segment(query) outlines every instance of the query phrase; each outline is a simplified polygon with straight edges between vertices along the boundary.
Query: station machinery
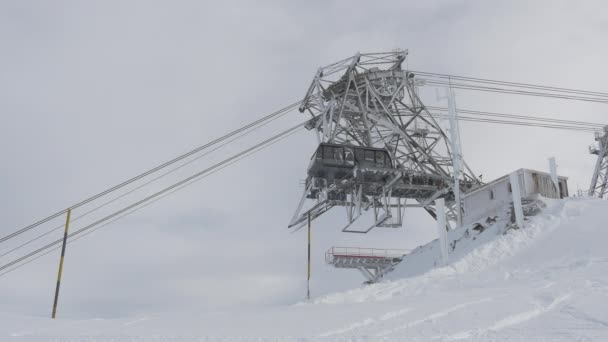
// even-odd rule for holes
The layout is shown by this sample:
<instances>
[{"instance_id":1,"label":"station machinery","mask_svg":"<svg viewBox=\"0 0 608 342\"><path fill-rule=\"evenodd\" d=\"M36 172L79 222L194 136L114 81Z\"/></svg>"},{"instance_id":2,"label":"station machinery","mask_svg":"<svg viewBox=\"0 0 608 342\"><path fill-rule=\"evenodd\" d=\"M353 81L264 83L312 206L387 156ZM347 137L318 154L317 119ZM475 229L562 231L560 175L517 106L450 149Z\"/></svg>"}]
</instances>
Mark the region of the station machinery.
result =
<instances>
[{"instance_id":1,"label":"station machinery","mask_svg":"<svg viewBox=\"0 0 608 342\"><path fill-rule=\"evenodd\" d=\"M304 192L289 226L297 229L336 206L346 207L347 221L342 231L365 233L376 227L402 227L405 207L422 207L435 218L434 200L443 197L449 208L448 217L456 223L462 214L459 204L460 193L476 188L482 183L462 160L456 129L448 136L442 129L434 116L426 109L417 92L418 82L414 73L401 68L407 57L407 51L400 50L385 53L358 54L318 70L299 109L303 113L311 114L311 119L306 128L317 133L319 146L312 156L307 172ZM373 222L354 228L353 223L366 211L373 210Z\"/></svg>"}]
</instances>

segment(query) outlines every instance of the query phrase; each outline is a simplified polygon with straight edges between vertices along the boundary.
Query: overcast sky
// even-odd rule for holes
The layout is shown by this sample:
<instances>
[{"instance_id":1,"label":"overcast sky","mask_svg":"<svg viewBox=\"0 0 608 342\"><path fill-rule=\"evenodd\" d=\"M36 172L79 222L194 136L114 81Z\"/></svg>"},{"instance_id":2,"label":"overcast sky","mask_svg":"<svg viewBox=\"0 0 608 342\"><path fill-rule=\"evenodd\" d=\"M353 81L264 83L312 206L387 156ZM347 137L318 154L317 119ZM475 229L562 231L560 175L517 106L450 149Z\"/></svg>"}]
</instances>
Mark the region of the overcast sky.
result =
<instances>
[{"instance_id":1,"label":"overcast sky","mask_svg":"<svg viewBox=\"0 0 608 342\"><path fill-rule=\"evenodd\" d=\"M406 48L411 52L406 65L411 69L608 92L604 76L607 53L608 15L603 1L400 1L283 1L228 2L190 1L0 1L0 210L3 219L0 235L7 234L297 100L303 96L317 68L354 54ZM313 133L303 131L68 246L59 310L62 317L116 317L168 311L215 310L237 305L282 305L300 301L305 295L306 244L304 231L291 235L286 228L302 190L300 184L317 143ZM569 177L570 192L589 186L594 160L586 151L593 138L591 134L556 130L461 123L464 158L475 172L490 180L522 167L547 170L547 157L556 156L561 174ZM433 221L421 210L407 211L405 229L378 229L365 236L338 233L344 222L343 210L336 210L314 222L312 293L316 295L358 286L363 279L358 273L332 269L324 265L324 251L335 245L412 248L433 238ZM50 313L59 253L55 252L0 278L0 311L46 316ZM458 107L605 123L606 105L457 91ZM296 110L252 135L200 160L131 199L137 199L306 118ZM63 223L61 218L25 236L21 242ZM426 104L437 104L433 91L422 94ZM13 240L0 246L3 252L19 244ZM26 250L1 258L2 265ZM45 242L62 237L59 229ZM86 222L73 222L74 231ZM104 214L130 201L126 199Z\"/></svg>"}]
</instances>

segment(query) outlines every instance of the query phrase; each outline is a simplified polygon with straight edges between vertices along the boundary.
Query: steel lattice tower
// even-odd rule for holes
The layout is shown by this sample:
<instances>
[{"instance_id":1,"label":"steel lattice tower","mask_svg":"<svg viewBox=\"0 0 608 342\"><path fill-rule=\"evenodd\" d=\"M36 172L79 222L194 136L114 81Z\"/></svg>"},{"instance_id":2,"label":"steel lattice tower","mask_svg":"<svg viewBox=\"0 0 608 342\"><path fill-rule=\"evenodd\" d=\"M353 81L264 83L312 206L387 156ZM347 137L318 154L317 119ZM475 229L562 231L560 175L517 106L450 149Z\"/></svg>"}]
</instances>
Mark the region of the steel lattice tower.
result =
<instances>
[{"instance_id":1,"label":"steel lattice tower","mask_svg":"<svg viewBox=\"0 0 608 342\"><path fill-rule=\"evenodd\" d=\"M343 146L360 146L366 148L381 148L388 151L394 164L393 170L373 171L373 177L360 175L367 171L369 175L372 171L355 168L350 175L339 180L308 176L304 193L289 227L302 227L309 214L313 220L336 205L346 207L347 223L344 232L360 215L362 210L374 209L375 223L366 230L356 232L366 232L375 227L401 227L404 207L422 207L435 218L434 199L445 198L450 210L447 217L455 221L458 216L455 211L454 186L464 192L470 191L481 183L460 157L459 153L452 154L453 145L434 117L425 107L417 93L418 82L413 73L402 69L402 64L407 57L407 51L399 50L393 52L359 54L318 69L301 105L300 112L308 112L313 118L306 128L316 132L318 142ZM317 201L309 210L302 212L303 204L308 198Z\"/></svg>"},{"instance_id":2,"label":"steel lattice tower","mask_svg":"<svg viewBox=\"0 0 608 342\"><path fill-rule=\"evenodd\" d=\"M589 147L589 153L597 155L597 160L588 194L590 196L595 196L603 199L608 192L608 126L605 126L603 134L597 131L595 135L596 144Z\"/></svg>"}]
</instances>

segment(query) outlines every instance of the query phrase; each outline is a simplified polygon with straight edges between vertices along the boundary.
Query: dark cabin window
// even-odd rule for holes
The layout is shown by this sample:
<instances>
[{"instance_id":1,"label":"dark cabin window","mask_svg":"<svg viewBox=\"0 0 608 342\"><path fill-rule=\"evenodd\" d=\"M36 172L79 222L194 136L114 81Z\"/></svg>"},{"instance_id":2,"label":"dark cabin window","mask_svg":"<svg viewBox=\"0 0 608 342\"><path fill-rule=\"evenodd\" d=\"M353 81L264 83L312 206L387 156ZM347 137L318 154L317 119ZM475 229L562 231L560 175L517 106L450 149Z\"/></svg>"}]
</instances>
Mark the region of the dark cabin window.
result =
<instances>
[{"instance_id":1,"label":"dark cabin window","mask_svg":"<svg viewBox=\"0 0 608 342\"><path fill-rule=\"evenodd\" d=\"M365 161L368 162L374 162L374 151L366 150L365 151Z\"/></svg>"},{"instance_id":2,"label":"dark cabin window","mask_svg":"<svg viewBox=\"0 0 608 342\"><path fill-rule=\"evenodd\" d=\"M323 159L332 159L333 153L333 147L329 146L324 146L323 151Z\"/></svg>"},{"instance_id":3,"label":"dark cabin window","mask_svg":"<svg viewBox=\"0 0 608 342\"><path fill-rule=\"evenodd\" d=\"M376 151L376 163L380 165L380 166L384 166L385 162L385 156L384 152L380 151Z\"/></svg>"},{"instance_id":4,"label":"dark cabin window","mask_svg":"<svg viewBox=\"0 0 608 342\"><path fill-rule=\"evenodd\" d=\"M333 158L337 163L342 164L344 159L343 152L343 148L335 147L337 148L334 148Z\"/></svg>"},{"instance_id":5,"label":"dark cabin window","mask_svg":"<svg viewBox=\"0 0 608 342\"><path fill-rule=\"evenodd\" d=\"M489 199L492 200L494 199L494 190L489 190Z\"/></svg>"},{"instance_id":6,"label":"dark cabin window","mask_svg":"<svg viewBox=\"0 0 608 342\"><path fill-rule=\"evenodd\" d=\"M353 149L346 147L344 148L345 158L345 162L350 165L353 165L354 161Z\"/></svg>"},{"instance_id":7,"label":"dark cabin window","mask_svg":"<svg viewBox=\"0 0 608 342\"><path fill-rule=\"evenodd\" d=\"M357 162L361 162L364 161L364 150L363 150L359 148L355 150L355 154L356 160Z\"/></svg>"},{"instance_id":8,"label":"dark cabin window","mask_svg":"<svg viewBox=\"0 0 608 342\"><path fill-rule=\"evenodd\" d=\"M508 192L511 193L512 193L512 187L511 183L508 183Z\"/></svg>"}]
</instances>

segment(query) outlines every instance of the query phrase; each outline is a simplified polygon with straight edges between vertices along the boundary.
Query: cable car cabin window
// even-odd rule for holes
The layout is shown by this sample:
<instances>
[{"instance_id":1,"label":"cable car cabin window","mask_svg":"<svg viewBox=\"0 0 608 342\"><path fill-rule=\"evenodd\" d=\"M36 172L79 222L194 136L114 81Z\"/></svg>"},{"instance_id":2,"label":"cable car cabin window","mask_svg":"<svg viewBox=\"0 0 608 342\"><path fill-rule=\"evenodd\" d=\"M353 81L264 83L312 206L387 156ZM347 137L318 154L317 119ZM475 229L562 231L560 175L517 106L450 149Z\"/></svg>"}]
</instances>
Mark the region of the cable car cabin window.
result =
<instances>
[{"instance_id":1,"label":"cable car cabin window","mask_svg":"<svg viewBox=\"0 0 608 342\"><path fill-rule=\"evenodd\" d=\"M323 146L323 159L325 160L329 160L333 154L333 147L329 146Z\"/></svg>"},{"instance_id":2,"label":"cable car cabin window","mask_svg":"<svg viewBox=\"0 0 608 342\"><path fill-rule=\"evenodd\" d=\"M334 164L343 165L344 163L344 149L340 147L327 146L323 146L323 162L327 164Z\"/></svg>"},{"instance_id":3,"label":"cable car cabin window","mask_svg":"<svg viewBox=\"0 0 608 342\"><path fill-rule=\"evenodd\" d=\"M355 149L355 158L357 162L365 161L364 160L364 150L359 148Z\"/></svg>"},{"instance_id":4,"label":"cable car cabin window","mask_svg":"<svg viewBox=\"0 0 608 342\"><path fill-rule=\"evenodd\" d=\"M392 166L391 159L388 153L387 152L383 152L384 158L384 166L387 167L391 168Z\"/></svg>"},{"instance_id":5,"label":"cable car cabin window","mask_svg":"<svg viewBox=\"0 0 608 342\"><path fill-rule=\"evenodd\" d=\"M341 164L345 163L344 162L344 149L342 148L334 148L333 160L338 163Z\"/></svg>"},{"instance_id":6,"label":"cable car cabin window","mask_svg":"<svg viewBox=\"0 0 608 342\"><path fill-rule=\"evenodd\" d=\"M376 151L376 162L378 166L383 167L385 164L385 156L384 152L380 151Z\"/></svg>"},{"instance_id":7,"label":"cable car cabin window","mask_svg":"<svg viewBox=\"0 0 608 342\"><path fill-rule=\"evenodd\" d=\"M351 148L345 147L344 149L345 159L345 163L348 165L354 165L354 156L353 149Z\"/></svg>"},{"instance_id":8,"label":"cable car cabin window","mask_svg":"<svg viewBox=\"0 0 608 342\"><path fill-rule=\"evenodd\" d=\"M375 161L374 155L374 151L366 150L365 151L365 161L367 162L374 163Z\"/></svg>"}]
</instances>

